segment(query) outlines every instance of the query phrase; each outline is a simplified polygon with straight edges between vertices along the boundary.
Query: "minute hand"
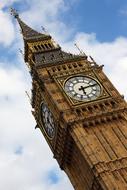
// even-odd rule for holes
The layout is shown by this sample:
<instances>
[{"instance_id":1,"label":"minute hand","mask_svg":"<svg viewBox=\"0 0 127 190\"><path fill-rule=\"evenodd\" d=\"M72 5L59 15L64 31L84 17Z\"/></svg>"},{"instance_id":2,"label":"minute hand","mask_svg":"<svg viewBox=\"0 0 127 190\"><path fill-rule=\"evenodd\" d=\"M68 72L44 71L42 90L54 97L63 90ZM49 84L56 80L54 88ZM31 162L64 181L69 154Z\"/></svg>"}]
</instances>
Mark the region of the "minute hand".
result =
<instances>
[{"instance_id":1,"label":"minute hand","mask_svg":"<svg viewBox=\"0 0 127 190\"><path fill-rule=\"evenodd\" d=\"M93 87L97 85L98 84L95 84L91 85L84 87L84 89L91 87Z\"/></svg>"}]
</instances>

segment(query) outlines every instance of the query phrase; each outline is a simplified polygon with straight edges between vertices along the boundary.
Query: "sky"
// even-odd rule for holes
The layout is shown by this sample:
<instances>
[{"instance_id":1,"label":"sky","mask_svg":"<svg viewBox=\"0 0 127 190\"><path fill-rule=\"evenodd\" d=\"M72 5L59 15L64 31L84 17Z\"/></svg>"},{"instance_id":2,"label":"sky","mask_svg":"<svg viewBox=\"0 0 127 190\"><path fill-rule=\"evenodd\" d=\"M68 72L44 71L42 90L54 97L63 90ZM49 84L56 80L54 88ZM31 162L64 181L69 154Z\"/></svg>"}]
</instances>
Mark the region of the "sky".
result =
<instances>
[{"instance_id":1,"label":"sky","mask_svg":"<svg viewBox=\"0 0 127 190\"><path fill-rule=\"evenodd\" d=\"M44 138L39 129L34 130L36 124L31 113L31 108L29 100L25 93L25 91L31 92L31 79L26 64L24 63L23 56L20 52L20 48L23 52L23 42L19 27L15 19L9 14L9 8L13 7L17 9L22 19L25 22L33 28L41 32L41 28L42 26L52 35L54 39L66 52L79 53L74 44L77 43L81 50L83 50L88 56L91 55L99 65L104 65L104 71L114 85L125 98L127 101L127 17L127 0L42 0L1 0L0 3L0 124L0 189L11 190L60 190L74 190L64 172L60 170L58 164L53 158L53 156Z\"/></svg>"}]
</instances>

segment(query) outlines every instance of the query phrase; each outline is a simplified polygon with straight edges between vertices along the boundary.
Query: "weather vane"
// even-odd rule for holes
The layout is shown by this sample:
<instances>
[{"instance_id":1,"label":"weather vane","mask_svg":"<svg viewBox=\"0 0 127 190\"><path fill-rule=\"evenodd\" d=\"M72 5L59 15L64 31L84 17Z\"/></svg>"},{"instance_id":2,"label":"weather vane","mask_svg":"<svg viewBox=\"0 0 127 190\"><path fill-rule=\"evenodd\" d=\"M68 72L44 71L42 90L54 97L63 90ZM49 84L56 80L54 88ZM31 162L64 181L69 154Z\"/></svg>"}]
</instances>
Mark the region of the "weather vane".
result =
<instances>
[{"instance_id":1,"label":"weather vane","mask_svg":"<svg viewBox=\"0 0 127 190\"><path fill-rule=\"evenodd\" d=\"M15 17L16 18L20 17L19 16L18 11L16 9L12 8L10 8L10 11L11 15Z\"/></svg>"}]
</instances>

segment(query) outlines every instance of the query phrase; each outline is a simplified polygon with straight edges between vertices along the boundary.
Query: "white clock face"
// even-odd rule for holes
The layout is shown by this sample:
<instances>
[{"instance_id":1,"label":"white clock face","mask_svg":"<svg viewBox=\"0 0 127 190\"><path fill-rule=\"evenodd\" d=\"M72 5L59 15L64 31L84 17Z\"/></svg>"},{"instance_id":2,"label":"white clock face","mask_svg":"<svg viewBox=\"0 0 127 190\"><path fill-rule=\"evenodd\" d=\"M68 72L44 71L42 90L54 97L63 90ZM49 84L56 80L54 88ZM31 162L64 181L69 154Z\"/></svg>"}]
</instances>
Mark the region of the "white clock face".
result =
<instances>
[{"instance_id":1,"label":"white clock face","mask_svg":"<svg viewBox=\"0 0 127 190\"><path fill-rule=\"evenodd\" d=\"M41 118L44 128L44 129L46 133L50 139L53 139L55 135L55 125L54 121L53 116L49 109L46 105L47 104L42 103L41 106Z\"/></svg>"},{"instance_id":2,"label":"white clock face","mask_svg":"<svg viewBox=\"0 0 127 190\"><path fill-rule=\"evenodd\" d=\"M72 98L76 100L83 101L90 101L94 100L100 96L101 94L101 88L97 81L96 81L93 79L89 77L85 76L76 76L69 78L66 82L64 87L65 91L67 94L68 95Z\"/></svg>"}]
</instances>

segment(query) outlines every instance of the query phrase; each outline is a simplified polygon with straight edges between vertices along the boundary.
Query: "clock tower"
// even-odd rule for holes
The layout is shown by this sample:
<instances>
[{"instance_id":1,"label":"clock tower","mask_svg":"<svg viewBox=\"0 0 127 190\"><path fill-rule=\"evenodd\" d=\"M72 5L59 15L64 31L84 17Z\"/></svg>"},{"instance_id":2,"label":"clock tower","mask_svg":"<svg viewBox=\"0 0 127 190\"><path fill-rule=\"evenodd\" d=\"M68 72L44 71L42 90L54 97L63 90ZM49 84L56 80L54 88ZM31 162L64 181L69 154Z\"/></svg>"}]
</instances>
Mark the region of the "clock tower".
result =
<instances>
[{"instance_id":1,"label":"clock tower","mask_svg":"<svg viewBox=\"0 0 127 190\"><path fill-rule=\"evenodd\" d=\"M55 43L50 35L40 33L27 26L19 17L16 11L12 9L13 14L17 20L21 28L24 42L24 59L29 68L32 79L32 93L31 104L33 109L32 113L37 123L36 127L40 129L51 149L60 167L68 176L75 190L127 190L127 104L123 98L104 73L103 70L103 66L98 66L92 58L90 62L85 54L76 55L69 53L63 51L60 46Z\"/></svg>"}]
</instances>

